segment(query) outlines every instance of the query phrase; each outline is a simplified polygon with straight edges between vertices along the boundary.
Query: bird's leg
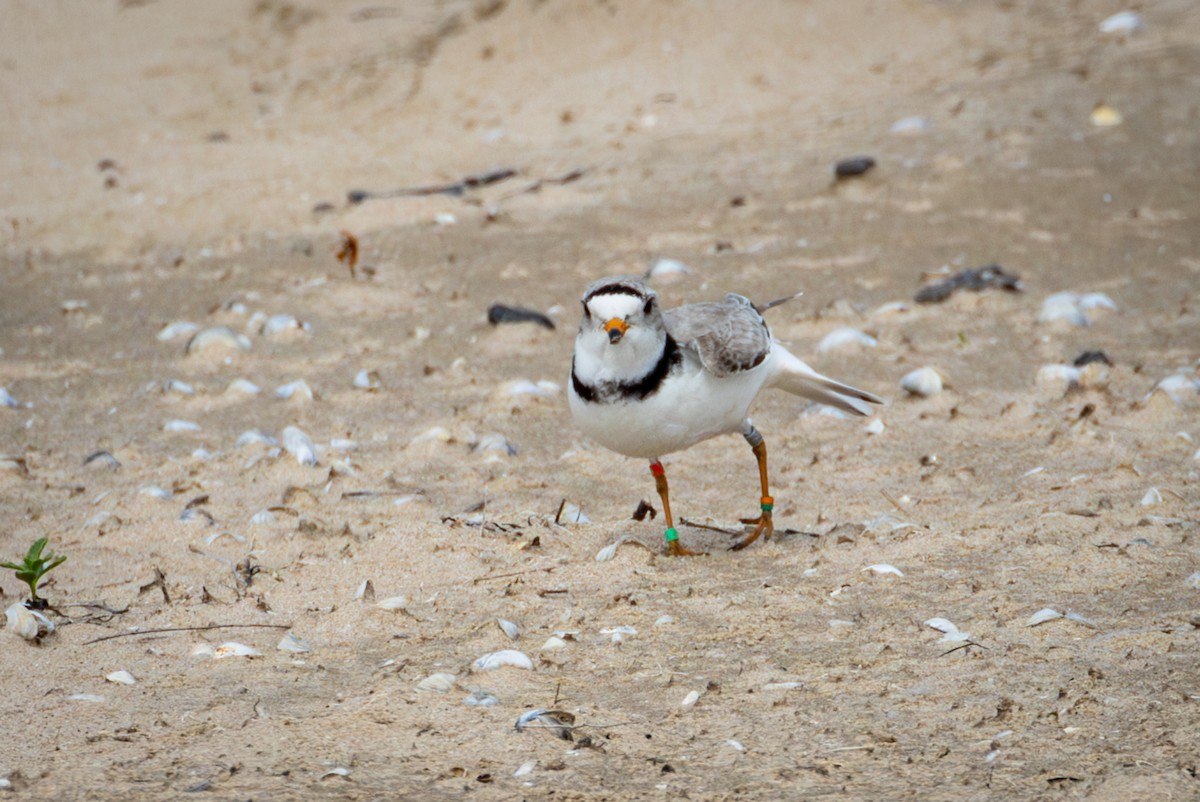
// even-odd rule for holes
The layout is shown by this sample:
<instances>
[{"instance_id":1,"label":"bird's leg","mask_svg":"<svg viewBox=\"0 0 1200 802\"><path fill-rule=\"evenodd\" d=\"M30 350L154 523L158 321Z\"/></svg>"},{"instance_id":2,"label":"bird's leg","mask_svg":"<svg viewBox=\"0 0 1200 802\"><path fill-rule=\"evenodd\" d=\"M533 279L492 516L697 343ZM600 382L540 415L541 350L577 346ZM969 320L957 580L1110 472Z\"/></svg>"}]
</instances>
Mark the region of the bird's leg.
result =
<instances>
[{"instance_id":1,"label":"bird's leg","mask_svg":"<svg viewBox=\"0 0 1200 802\"><path fill-rule=\"evenodd\" d=\"M761 435L748 420L743 426L743 435L752 448L757 461L762 489L761 514L758 518L741 520L747 524L755 524L755 529L744 539L732 546L730 550L741 550L754 542L761 536L768 541L773 533L773 524L772 513L774 500L769 494L769 486L766 445Z\"/></svg>"},{"instance_id":2,"label":"bird's leg","mask_svg":"<svg viewBox=\"0 0 1200 802\"><path fill-rule=\"evenodd\" d=\"M650 469L655 479L657 491L662 501L667 528L665 532L666 546L666 553L670 556L695 556L699 554L683 547L678 540L678 534L674 526L669 503L668 484L662 464L657 459L650 462Z\"/></svg>"}]
</instances>

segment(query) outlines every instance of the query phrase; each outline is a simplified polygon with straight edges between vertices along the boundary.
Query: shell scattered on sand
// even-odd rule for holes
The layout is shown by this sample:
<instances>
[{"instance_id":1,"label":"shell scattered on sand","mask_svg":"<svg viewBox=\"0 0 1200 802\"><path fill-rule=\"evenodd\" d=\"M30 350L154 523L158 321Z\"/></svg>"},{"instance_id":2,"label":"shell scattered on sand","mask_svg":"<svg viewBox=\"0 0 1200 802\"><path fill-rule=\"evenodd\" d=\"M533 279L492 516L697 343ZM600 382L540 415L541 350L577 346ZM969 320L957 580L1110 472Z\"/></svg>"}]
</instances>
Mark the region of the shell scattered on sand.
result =
<instances>
[{"instance_id":1,"label":"shell scattered on sand","mask_svg":"<svg viewBox=\"0 0 1200 802\"><path fill-rule=\"evenodd\" d=\"M310 401L314 400L315 394L313 390L304 379L300 379L276 387L273 394L275 398L282 400L287 400L296 399Z\"/></svg>"},{"instance_id":2,"label":"shell scattered on sand","mask_svg":"<svg viewBox=\"0 0 1200 802\"><path fill-rule=\"evenodd\" d=\"M375 604L379 609L391 611L405 610L408 603L407 597L403 596L393 596L382 599Z\"/></svg>"},{"instance_id":3,"label":"shell scattered on sand","mask_svg":"<svg viewBox=\"0 0 1200 802\"><path fill-rule=\"evenodd\" d=\"M888 575L892 575L900 577L905 577L904 573L894 566L890 564L882 563L884 564L874 564L866 566L861 570L871 572L875 574L884 576Z\"/></svg>"},{"instance_id":4,"label":"shell scattered on sand","mask_svg":"<svg viewBox=\"0 0 1200 802\"><path fill-rule=\"evenodd\" d=\"M943 391L943 380L939 372L931 367L923 367L912 371L905 375L900 382L901 388L913 395L920 397L930 397Z\"/></svg>"},{"instance_id":5,"label":"shell scattered on sand","mask_svg":"<svg viewBox=\"0 0 1200 802\"><path fill-rule=\"evenodd\" d=\"M516 650L509 649L485 654L473 662L472 667L474 671L489 671L504 667L512 667L531 671L534 667L532 660L525 654Z\"/></svg>"},{"instance_id":6,"label":"shell scattered on sand","mask_svg":"<svg viewBox=\"0 0 1200 802\"><path fill-rule=\"evenodd\" d=\"M215 647L207 643L197 644L190 653L194 656L206 656L215 659L222 659L234 657L243 657L250 658L263 656L260 651L244 644L230 641Z\"/></svg>"},{"instance_id":7,"label":"shell scattered on sand","mask_svg":"<svg viewBox=\"0 0 1200 802\"><path fill-rule=\"evenodd\" d=\"M1052 294L1044 300L1038 316L1039 323L1049 323L1063 321L1076 326L1089 326L1092 322L1086 312L1103 310L1114 312L1118 311L1117 305L1108 295L1098 292L1081 294L1067 291Z\"/></svg>"},{"instance_id":8,"label":"shell scattered on sand","mask_svg":"<svg viewBox=\"0 0 1200 802\"><path fill-rule=\"evenodd\" d=\"M1099 31L1104 34L1117 35L1127 35L1140 31L1144 24L1142 18L1137 12L1126 10L1112 15L1104 19L1099 25Z\"/></svg>"},{"instance_id":9,"label":"shell scattered on sand","mask_svg":"<svg viewBox=\"0 0 1200 802\"><path fill-rule=\"evenodd\" d=\"M449 673L439 672L428 676L421 680L417 685L418 690L427 692L444 693L448 692L455 686L457 679L456 675Z\"/></svg>"},{"instance_id":10,"label":"shell scattered on sand","mask_svg":"<svg viewBox=\"0 0 1200 802\"><path fill-rule=\"evenodd\" d=\"M311 438L302 430L294 426L287 426L283 432L283 447L290 454L302 465L313 466L317 465L318 461L314 444Z\"/></svg>"},{"instance_id":11,"label":"shell scattered on sand","mask_svg":"<svg viewBox=\"0 0 1200 802\"><path fill-rule=\"evenodd\" d=\"M6 610L6 628L23 639L33 642L37 641L55 631L55 625L45 614L38 610L30 610L20 601L9 606Z\"/></svg>"},{"instance_id":12,"label":"shell scattered on sand","mask_svg":"<svg viewBox=\"0 0 1200 802\"><path fill-rule=\"evenodd\" d=\"M970 640L970 634L959 630L956 625L947 619L938 617L925 620L924 625L944 633L941 642L962 642Z\"/></svg>"},{"instance_id":13,"label":"shell scattered on sand","mask_svg":"<svg viewBox=\"0 0 1200 802\"><path fill-rule=\"evenodd\" d=\"M187 354L197 354L214 349L223 349L229 351L250 351L252 347L251 339L227 326L213 326L198 330L188 342L185 350Z\"/></svg>"},{"instance_id":14,"label":"shell scattered on sand","mask_svg":"<svg viewBox=\"0 0 1200 802\"><path fill-rule=\"evenodd\" d=\"M833 330L820 340L816 348L819 353L823 353L847 347L858 347L873 348L878 345L878 341L860 330L849 327L843 327Z\"/></svg>"},{"instance_id":15,"label":"shell scattered on sand","mask_svg":"<svg viewBox=\"0 0 1200 802\"><path fill-rule=\"evenodd\" d=\"M509 620L502 618L497 618L496 623L503 633L511 640L515 640L519 639L521 634L520 627L515 623Z\"/></svg>"},{"instance_id":16,"label":"shell scattered on sand","mask_svg":"<svg viewBox=\"0 0 1200 802\"><path fill-rule=\"evenodd\" d=\"M105 679L110 682L130 686L136 684L137 681L131 673L125 670L117 670L106 675Z\"/></svg>"}]
</instances>

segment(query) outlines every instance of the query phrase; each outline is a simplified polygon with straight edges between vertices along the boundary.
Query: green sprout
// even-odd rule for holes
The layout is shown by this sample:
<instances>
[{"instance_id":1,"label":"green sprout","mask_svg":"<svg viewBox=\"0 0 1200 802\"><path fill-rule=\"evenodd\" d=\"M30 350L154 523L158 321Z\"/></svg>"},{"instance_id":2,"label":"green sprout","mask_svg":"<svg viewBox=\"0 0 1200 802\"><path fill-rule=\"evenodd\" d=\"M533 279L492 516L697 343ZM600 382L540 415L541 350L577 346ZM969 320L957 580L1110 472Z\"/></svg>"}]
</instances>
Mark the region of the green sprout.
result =
<instances>
[{"instance_id":1,"label":"green sprout","mask_svg":"<svg viewBox=\"0 0 1200 802\"><path fill-rule=\"evenodd\" d=\"M15 570L17 579L27 584L31 591L31 605L35 607L44 607L44 601L38 598L37 589L43 576L66 560L66 556L56 556L50 551L43 558L42 553L48 541L44 536L33 543L21 563L6 562L0 563L0 567Z\"/></svg>"}]
</instances>

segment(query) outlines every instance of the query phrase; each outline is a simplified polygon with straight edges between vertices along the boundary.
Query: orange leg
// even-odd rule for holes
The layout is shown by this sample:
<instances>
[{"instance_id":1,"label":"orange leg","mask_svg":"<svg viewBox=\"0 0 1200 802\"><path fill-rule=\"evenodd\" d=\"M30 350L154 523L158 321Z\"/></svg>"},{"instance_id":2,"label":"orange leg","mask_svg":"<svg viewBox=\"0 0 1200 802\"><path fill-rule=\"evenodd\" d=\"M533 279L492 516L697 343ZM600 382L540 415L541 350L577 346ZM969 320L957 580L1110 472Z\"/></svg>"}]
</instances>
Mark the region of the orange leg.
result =
<instances>
[{"instance_id":1,"label":"orange leg","mask_svg":"<svg viewBox=\"0 0 1200 802\"><path fill-rule=\"evenodd\" d=\"M670 556L696 556L702 553L689 550L682 546L678 539L678 534L674 526L669 501L668 484L663 467L658 460L653 460L650 464L650 469L655 479L657 491L662 501L667 528L665 533L666 543L666 553Z\"/></svg>"},{"instance_id":2,"label":"orange leg","mask_svg":"<svg viewBox=\"0 0 1200 802\"><path fill-rule=\"evenodd\" d=\"M758 518L742 519L743 523L755 525L755 529L744 539L732 546L730 550L741 550L752 544L761 536L765 540L769 540L773 532L772 512L774 499L769 495L769 485L766 446L761 434L747 421L743 433L745 438L750 444L757 461L760 477L762 493L761 504L761 514Z\"/></svg>"}]
</instances>

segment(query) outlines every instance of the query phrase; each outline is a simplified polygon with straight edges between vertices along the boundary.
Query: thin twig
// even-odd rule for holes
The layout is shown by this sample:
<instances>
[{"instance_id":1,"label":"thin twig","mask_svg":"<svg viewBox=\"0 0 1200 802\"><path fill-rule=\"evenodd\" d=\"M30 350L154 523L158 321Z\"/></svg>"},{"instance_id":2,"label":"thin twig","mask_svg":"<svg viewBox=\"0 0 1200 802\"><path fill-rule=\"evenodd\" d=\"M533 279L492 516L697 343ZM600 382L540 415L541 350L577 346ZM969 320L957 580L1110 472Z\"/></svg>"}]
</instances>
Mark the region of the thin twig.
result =
<instances>
[{"instance_id":1,"label":"thin twig","mask_svg":"<svg viewBox=\"0 0 1200 802\"><path fill-rule=\"evenodd\" d=\"M226 624L199 626L178 627L158 628L113 634L87 641L82 645L88 645L100 642L123 637L185 631L202 631L227 628L265 628L290 629L292 624L273 624L252 623L248 624Z\"/></svg>"},{"instance_id":2,"label":"thin twig","mask_svg":"<svg viewBox=\"0 0 1200 802\"><path fill-rule=\"evenodd\" d=\"M964 649L968 649L973 646L985 649L989 648L973 641L968 640L961 645L948 650L939 656L945 656L957 651Z\"/></svg>"}]
</instances>

